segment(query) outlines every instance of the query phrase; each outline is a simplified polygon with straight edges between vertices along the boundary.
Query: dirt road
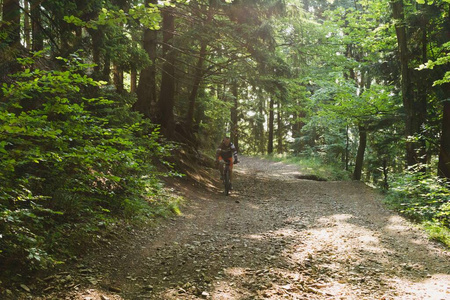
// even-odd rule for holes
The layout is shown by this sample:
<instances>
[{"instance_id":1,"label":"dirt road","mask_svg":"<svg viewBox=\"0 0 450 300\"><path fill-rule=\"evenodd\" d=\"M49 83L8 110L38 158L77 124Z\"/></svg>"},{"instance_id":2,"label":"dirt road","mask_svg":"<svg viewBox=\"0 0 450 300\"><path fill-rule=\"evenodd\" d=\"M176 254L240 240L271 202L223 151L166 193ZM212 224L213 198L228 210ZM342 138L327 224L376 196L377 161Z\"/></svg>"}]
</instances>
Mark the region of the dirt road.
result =
<instances>
[{"instance_id":1,"label":"dirt road","mask_svg":"<svg viewBox=\"0 0 450 300\"><path fill-rule=\"evenodd\" d=\"M44 299L56 297L62 299L260 299L450 299L450 255L442 247L428 241L423 233L383 205L381 195L360 182L320 182L295 179L300 174L297 167L253 158L244 158L235 169L234 193L228 197L223 196L218 182L205 182L206 188L179 183L177 188L187 199L182 215L163 222L160 227L143 232L131 231L126 243L113 243L79 264L71 274L63 274L53 280L70 277L70 285L63 291L49 291Z\"/></svg>"}]
</instances>

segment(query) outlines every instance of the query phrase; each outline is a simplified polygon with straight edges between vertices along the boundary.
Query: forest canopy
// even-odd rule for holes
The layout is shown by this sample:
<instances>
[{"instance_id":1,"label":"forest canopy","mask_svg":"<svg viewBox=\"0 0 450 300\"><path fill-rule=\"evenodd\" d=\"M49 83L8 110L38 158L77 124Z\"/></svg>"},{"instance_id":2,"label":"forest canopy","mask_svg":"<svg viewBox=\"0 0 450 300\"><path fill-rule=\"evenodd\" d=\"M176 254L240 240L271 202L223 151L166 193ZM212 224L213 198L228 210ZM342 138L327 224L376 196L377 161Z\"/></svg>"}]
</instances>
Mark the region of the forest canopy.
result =
<instances>
[{"instance_id":1,"label":"forest canopy","mask_svg":"<svg viewBox=\"0 0 450 300\"><path fill-rule=\"evenodd\" d=\"M450 0L425 1L271 0L199 0L195 1L117 0L64 1L58 0L2 0L1 5L0 40L0 255L3 264L13 264L25 260L37 267L54 263L62 236L82 231L91 233L118 216L132 218L140 213L154 214L161 187L158 177L172 172L169 162L175 146L211 154L223 136L229 135L240 152L248 155L275 154L314 158L348 172L354 180L361 180L395 193L395 201L409 216L449 227L450 210L448 182L450 174Z\"/></svg>"}]
</instances>

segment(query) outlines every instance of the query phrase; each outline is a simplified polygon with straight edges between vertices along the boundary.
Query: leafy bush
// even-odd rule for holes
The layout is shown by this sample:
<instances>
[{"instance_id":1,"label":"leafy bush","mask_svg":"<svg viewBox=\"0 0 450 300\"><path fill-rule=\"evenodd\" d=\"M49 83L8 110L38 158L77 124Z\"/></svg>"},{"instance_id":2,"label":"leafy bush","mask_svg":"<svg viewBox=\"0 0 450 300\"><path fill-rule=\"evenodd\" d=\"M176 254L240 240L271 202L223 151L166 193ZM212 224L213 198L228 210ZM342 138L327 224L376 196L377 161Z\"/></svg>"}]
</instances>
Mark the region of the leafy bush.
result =
<instances>
[{"instance_id":1,"label":"leafy bush","mask_svg":"<svg viewBox=\"0 0 450 300\"><path fill-rule=\"evenodd\" d=\"M108 223L115 216L133 218L133 210L140 210L136 203L153 196L158 189L158 172L153 164L169 154L170 146L161 144L158 128L141 118L139 114L130 111L126 101L105 99L102 94L101 84L86 76L83 71L90 66L83 64L76 54L69 59L58 58L62 65L61 70L45 70L36 68L34 62L44 53L37 53L34 57L20 60L24 70L14 75L14 84L3 83L0 107L0 260L5 264L22 262L37 269L56 262L50 254L60 248L56 240L78 230L81 223L86 233L95 232L98 228L96 224Z\"/></svg>"},{"instance_id":2,"label":"leafy bush","mask_svg":"<svg viewBox=\"0 0 450 300\"><path fill-rule=\"evenodd\" d=\"M397 205L402 208L401 212L410 217L420 221L427 220L438 222L445 226L450 227L450 190L444 181L440 177L429 175L425 175L421 173L408 173L401 176L397 176L391 184L391 190L388 198L390 202Z\"/></svg>"},{"instance_id":3,"label":"leafy bush","mask_svg":"<svg viewBox=\"0 0 450 300\"><path fill-rule=\"evenodd\" d=\"M425 222L424 225L425 230L427 231L431 239L441 242L449 247L450 247L450 229L447 227L440 226L440 225L433 222Z\"/></svg>"},{"instance_id":4,"label":"leafy bush","mask_svg":"<svg viewBox=\"0 0 450 300\"><path fill-rule=\"evenodd\" d=\"M409 171L403 174L395 176L390 184L391 188L386 199L388 203L408 217L414 220L425 224L425 228L429 228L434 237L444 242L449 240L450 216L450 189L447 183L441 178L432 175Z\"/></svg>"}]
</instances>

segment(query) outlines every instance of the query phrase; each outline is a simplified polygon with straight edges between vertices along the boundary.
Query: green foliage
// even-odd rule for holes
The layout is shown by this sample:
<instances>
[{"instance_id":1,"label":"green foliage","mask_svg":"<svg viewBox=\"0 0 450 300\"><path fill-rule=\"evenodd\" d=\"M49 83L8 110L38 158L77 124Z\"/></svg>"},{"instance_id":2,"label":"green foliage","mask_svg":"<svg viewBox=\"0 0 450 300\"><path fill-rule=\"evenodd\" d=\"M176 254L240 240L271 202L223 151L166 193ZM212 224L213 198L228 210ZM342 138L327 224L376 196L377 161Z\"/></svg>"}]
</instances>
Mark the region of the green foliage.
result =
<instances>
[{"instance_id":1,"label":"green foliage","mask_svg":"<svg viewBox=\"0 0 450 300\"><path fill-rule=\"evenodd\" d=\"M110 26L114 26L118 24L126 24L133 19L138 20L144 25L153 30L159 30L160 26L159 25L161 21L160 8L167 4L157 5L151 4L147 7L142 4L133 8L126 12L122 9L116 10L109 10L103 7L96 20L83 21L83 20L73 15L65 16L64 19L67 23L94 29L98 29L99 26L109 25Z\"/></svg>"},{"instance_id":2,"label":"green foliage","mask_svg":"<svg viewBox=\"0 0 450 300\"><path fill-rule=\"evenodd\" d=\"M448 247L450 247L450 229L447 228L435 223L431 222L425 222L423 225L425 229L428 233L430 239L441 242L442 243Z\"/></svg>"},{"instance_id":3,"label":"green foliage","mask_svg":"<svg viewBox=\"0 0 450 300\"><path fill-rule=\"evenodd\" d=\"M390 183L391 187L387 197L387 202L397 209L405 215L419 222L427 224L428 228L434 228L433 230L442 233L446 232L449 233L450 223L450 189L447 183L439 177L425 174L415 171L407 171L404 174L394 177ZM443 229L437 230L438 227ZM447 240L450 238L447 235Z\"/></svg>"},{"instance_id":4,"label":"green foliage","mask_svg":"<svg viewBox=\"0 0 450 300\"><path fill-rule=\"evenodd\" d=\"M199 103L198 107L200 108L203 115L200 119L199 126L199 139L205 148L215 150L217 146L216 143L223 138L223 135L226 134L226 126L222 126L227 122L231 104L230 102L225 102L217 98L217 95L211 93L211 91L207 91L210 93L206 93L198 99ZM227 97L232 97L231 95L227 95Z\"/></svg>"},{"instance_id":5,"label":"green foliage","mask_svg":"<svg viewBox=\"0 0 450 300\"><path fill-rule=\"evenodd\" d=\"M448 53L450 49L450 42L446 42L442 47L444 51L441 52L447 52L447 53L447 54L437 58L435 61L430 60L426 63L421 65L417 68L417 70L432 69L437 66L444 65L449 65L450 63L450 53ZM450 71L445 72L443 79L437 80L433 83L433 86L437 85L441 85L446 83L450 83Z\"/></svg>"},{"instance_id":6,"label":"green foliage","mask_svg":"<svg viewBox=\"0 0 450 300\"><path fill-rule=\"evenodd\" d=\"M91 234L98 229L97 223L108 222L116 215L131 219L134 214L139 214L139 206L158 191L158 172L152 164L167 156L172 147L167 144L161 144L158 128L141 118L138 114L130 112L127 103L120 98L111 100L102 96L101 84L84 75L84 70L90 65L83 64L77 55L72 55L70 59L59 58L63 66L61 70L45 70L36 68L31 58L19 60L24 67L23 71L13 75L14 83L3 84L0 108L0 233L0 257L4 263L21 262L39 268L56 262L51 254L61 250L56 240L84 228L85 234ZM34 58L38 58L41 54L36 54Z\"/></svg>"}]
</instances>

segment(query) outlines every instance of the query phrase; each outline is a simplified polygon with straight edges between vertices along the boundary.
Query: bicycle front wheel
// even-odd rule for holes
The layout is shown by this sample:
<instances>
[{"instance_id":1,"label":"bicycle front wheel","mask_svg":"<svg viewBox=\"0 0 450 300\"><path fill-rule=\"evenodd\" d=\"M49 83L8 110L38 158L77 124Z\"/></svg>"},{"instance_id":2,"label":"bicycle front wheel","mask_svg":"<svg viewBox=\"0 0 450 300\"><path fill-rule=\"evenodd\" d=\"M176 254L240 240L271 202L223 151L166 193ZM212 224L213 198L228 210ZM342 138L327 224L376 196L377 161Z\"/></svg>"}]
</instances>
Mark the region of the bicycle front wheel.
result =
<instances>
[{"instance_id":1,"label":"bicycle front wheel","mask_svg":"<svg viewBox=\"0 0 450 300\"><path fill-rule=\"evenodd\" d=\"M224 175L224 179L225 195L228 196L230 192L230 177L229 166L227 165L225 166Z\"/></svg>"}]
</instances>

